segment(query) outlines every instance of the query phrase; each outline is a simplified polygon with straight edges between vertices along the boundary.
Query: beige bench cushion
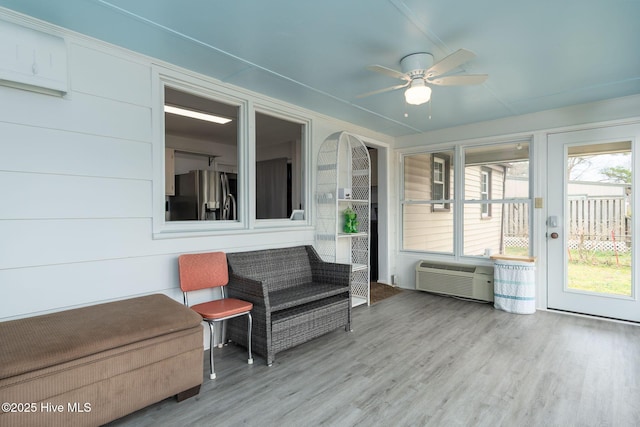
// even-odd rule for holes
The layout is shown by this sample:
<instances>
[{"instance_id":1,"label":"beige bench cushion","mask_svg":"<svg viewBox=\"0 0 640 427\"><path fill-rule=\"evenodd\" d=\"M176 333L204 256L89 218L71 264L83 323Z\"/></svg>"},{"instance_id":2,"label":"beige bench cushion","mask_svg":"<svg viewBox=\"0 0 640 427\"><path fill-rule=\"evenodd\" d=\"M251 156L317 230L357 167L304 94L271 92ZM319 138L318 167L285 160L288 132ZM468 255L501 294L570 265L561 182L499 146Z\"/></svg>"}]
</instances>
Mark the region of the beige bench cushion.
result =
<instances>
[{"instance_id":1,"label":"beige bench cushion","mask_svg":"<svg viewBox=\"0 0 640 427\"><path fill-rule=\"evenodd\" d=\"M140 341L191 328L200 325L201 317L190 309L164 295L157 294L101 304L0 323L0 340L2 347L0 354L0 379L7 378L51 366L63 363Z\"/></svg>"}]
</instances>

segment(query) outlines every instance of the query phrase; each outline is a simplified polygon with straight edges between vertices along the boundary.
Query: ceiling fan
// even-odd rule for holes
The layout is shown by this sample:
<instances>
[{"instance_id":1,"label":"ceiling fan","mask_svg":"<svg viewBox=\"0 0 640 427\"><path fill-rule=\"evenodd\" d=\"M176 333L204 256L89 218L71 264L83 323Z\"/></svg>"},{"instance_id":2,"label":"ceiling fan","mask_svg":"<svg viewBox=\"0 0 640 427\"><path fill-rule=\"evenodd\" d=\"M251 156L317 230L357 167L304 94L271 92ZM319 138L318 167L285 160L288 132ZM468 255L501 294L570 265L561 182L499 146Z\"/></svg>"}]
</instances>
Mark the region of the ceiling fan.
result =
<instances>
[{"instance_id":1,"label":"ceiling fan","mask_svg":"<svg viewBox=\"0 0 640 427\"><path fill-rule=\"evenodd\" d=\"M370 70L384 74L391 77L401 79L404 83L390 87L365 93L356 97L361 98L399 89L406 88L405 95L406 102L413 105L418 105L428 102L431 96L431 85L448 86L482 84L489 76L485 74L465 75L444 75L477 56L467 49L459 49L433 65L433 55L423 52L410 54L404 57L400 61L402 72L379 65L373 65L366 68Z\"/></svg>"}]
</instances>

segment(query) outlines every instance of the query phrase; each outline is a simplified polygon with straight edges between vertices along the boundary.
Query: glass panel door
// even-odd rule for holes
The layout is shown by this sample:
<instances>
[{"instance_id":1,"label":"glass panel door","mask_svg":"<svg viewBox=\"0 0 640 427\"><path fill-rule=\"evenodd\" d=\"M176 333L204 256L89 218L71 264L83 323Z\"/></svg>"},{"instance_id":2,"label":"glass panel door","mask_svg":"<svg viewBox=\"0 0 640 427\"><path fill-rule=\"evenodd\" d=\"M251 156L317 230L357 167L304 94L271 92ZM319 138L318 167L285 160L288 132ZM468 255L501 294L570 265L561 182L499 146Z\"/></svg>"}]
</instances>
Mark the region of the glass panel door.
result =
<instances>
[{"instance_id":1,"label":"glass panel door","mask_svg":"<svg viewBox=\"0 0 640 427\"><path fill-rule=\"evenodd\" d=\"M634 141L640 133L640 125L615 127L550 135L548 141L548 191L549 197L547 227L548 249L548 306L555 309L627 320L640 321L640 308L637 285L634 274L633 237L633 199Z\"/></svg>"}]
</instances>

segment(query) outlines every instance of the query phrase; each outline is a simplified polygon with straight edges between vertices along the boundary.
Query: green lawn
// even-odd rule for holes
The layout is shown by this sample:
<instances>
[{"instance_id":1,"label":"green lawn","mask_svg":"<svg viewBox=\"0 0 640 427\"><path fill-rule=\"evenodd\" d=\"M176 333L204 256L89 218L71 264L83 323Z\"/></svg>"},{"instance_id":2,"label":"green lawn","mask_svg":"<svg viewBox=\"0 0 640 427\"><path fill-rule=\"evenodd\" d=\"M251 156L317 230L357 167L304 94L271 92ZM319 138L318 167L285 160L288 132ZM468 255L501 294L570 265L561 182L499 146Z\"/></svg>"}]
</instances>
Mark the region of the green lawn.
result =
<instances>
[{"instance_id":1,"label":"green lawn","mask_svg":"<svg viewBox=\"0 0 640 427\"><path fill-rule=\"evenodd\" d=\"M577 250L569 251L570 258L568 272L568 288L595 292L629 296L631 295L631 253L622 253L617 256L613 251L581 252Z\"/></svg>"},{"instance_id":2,"label":"green lawn","mask_svg":"<svg viewBox=\"0 0 640 427\"><path fill-rule=\"evenodd\" d=\"M631 292L631 253L619 253L617 259L614 251L586 251L570 250L568 254L570 258L568 272L568 287L573 289L594 292L630 296ZM510 247L505 250L505 255L528 255L528 249Z\"/></svg>"},{"instance_id":3,"label":"green lawn","mask_svg":"<svg viewBox=\"0 0 640 427\"><path fill-rule=\"evenodd\" d=\"M506 247L504 251L504 255L523 256L527 256L529 255L528 250L528 248L516 247Z\"/></svg>"},{"instance_id":4,"label":"green lawn","mask_svg":"<svg viewBox=\"0 0 640 427\"><path fill-rule=\"evenodd\" d=\"M631 296L631 268L627 266L618 267L609 265L588 265L570 262L568 273L568 288L595 292Z\"/></svg>"}]
</instances>

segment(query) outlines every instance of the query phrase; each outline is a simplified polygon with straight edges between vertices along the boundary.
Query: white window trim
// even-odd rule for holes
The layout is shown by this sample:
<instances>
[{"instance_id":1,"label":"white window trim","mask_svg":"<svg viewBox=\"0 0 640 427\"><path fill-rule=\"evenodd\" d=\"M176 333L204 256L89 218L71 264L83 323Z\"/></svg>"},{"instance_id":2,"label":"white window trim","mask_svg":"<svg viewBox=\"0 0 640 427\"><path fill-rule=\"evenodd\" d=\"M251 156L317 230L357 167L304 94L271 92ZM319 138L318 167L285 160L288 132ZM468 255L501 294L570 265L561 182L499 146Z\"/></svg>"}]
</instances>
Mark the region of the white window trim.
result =
<instances>
[{"instance_id":1,"label":"white window trim","mask_svg":"<svg viewBox=\"0 0 640 427\"><path fill-rule=\"evenodd\" d=\"M528 198L501 199L492 201L493 204L526 203L531 218L534 218L533 205L533 189L535 182L533 171L533 163L535 158L534 135L524 134L511 138L502 139L484 138L480 142L463 144L439 144L428 150L416 149L407 150L400 154L400 163L399 178L400 184L399 189L400 199L398 205L398 251L402 253L409 253L426 255L435 259L460 261L478 259L477 256L464 255L464 243L463 239L464 223L458 219L464 217L464 210L465 204L482 203L478 200L456 199L454 198L445 201L453 204L454 220L454 242L452 254L445 254L440 252L404 249L403 221L402 216L403 206L409 204L428 204L433 202L421 202L404 199L404 166L406 157L422 154L435 154L439 152L453 151L452 164L464 165L464 149L476 146L507 144L517 141L529 142L529 194ZM465 179L465 167L456 167L453 173L454 184L453 193L464 197ZM529 235L533 237L533 220L529 225ZM534 251L535 242L530 240L530 252Z\"/></svg>"},{"instance_id":2,"label":"white window trim","mask_svg":"<svg viewBox=\"0 0 640 427\"><path fill-rule=\"evenodd\" d=\"M293 110L280 109L256 103L252 105L251 122L250 126L251 130L249 140L253 159L250 167L251 171L249 178L253 191L252 194L250 207L251 213L251 228L262 229L295 226L311 226L312 211L311 198L310 176L312 169L311 142L312 128L312 122L309 118L299 115ZM302 199L304 210L304 220L300 221L292 221L286 218L278 219L256 219L256 191L255 187L256 171L256 162L255 155L256 151L255 128L255 113L260 113L302 125L304 129L300 146L299 161L301 169L301 185Z\"/></svg>"},{"instance_id":3,"label":"white window trim","mask_svg":"<svg viewBox=\"0 0 640 427\"><path fill-rule=\"evenodd\" d=\"M151 118L152 122L152 162L153 166L152 187L152 233L154 239L159 239L218 235L233 235L272 230L277 231L284 229L310 229L312 224L310 176L311 166L311 130L312 120L285 108L280 109L265 105L258 107L260 111L272 115L281 114L283 118L305 124L305 142L302 155L304 203L307 208L304 221L293 221L286 219L255 221L255 110L252 96L223 86L214 82L167 68L155 65L152 70ZM238 121L238 187L241 199L238 203L237 221L165 221L165 160L164 89L165 85L200 96L208 97L214 100L237 106L239 110Z\"/></svg>"},{"instance_id":4,"label":"white window trim","mask_svg":"<svg viewBox=\"0 0 640 427\"><path fill-rule=\"evenodd\" d=\"M481 170L480 189L480 196L481 200L489 201L491 197L491 172L487 170ZM490 213L489 204L484 202L481 206L481 218L488 218L491 216Z\"/></svg>"},{"instance_id":5,"label":"white window trim","mask_svg":"<svg viewBox=\"0 0 640 427\"><path fill-rule=\"evenodd\" d=\"M442 186L442 195L443 195L442 199L444 199L446 194L446 186L447 182L446 177L447 172L446 163L445 159L434 154L433 157L433 163L441 165L442 169L442 175L443 181L435 181L435 167L433 168L432 173L432 186L437 184ZM432 208L439 209L445 209L445 203L434 203ZM432 199L436 200L433 196L434 196L432 193Z\"/></svg>"}]
</instances>

